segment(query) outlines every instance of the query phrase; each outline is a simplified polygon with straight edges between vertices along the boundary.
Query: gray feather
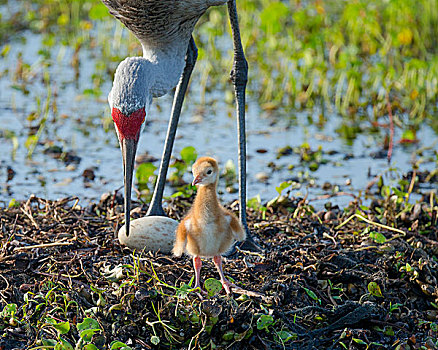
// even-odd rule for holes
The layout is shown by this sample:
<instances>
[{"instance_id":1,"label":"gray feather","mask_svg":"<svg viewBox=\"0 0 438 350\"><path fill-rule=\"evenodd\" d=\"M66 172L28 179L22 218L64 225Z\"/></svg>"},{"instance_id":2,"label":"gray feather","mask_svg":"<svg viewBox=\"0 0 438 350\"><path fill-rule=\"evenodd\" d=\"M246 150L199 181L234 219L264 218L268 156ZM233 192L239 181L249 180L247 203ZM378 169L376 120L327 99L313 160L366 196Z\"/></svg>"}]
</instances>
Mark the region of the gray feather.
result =
<instances>
[{"instance_id":1,"label":"gray feather","mask_svg":"<svg viewBox=\"0 0 438 350\"><path fill-rule=\"evenodd\" d=\"M167 93L177 85L185 64L185 57L192 31L198 19L211 6L225 4L228 0L102 0L112 15L122 22L140 41L143 47L143 58L133 57L121 62L116 72L112 89L108 97L110 106L119 108L126 116L140 108L149 106L152 97L158 97Z\"/></svg>"},{"instance_id":2,"label":"gray feather","mask_svg":"<svg viewBox=\"0 0 438 350\"><path fill-rule=\"evenodd\" d=\"M197 21L210 6L224 4L227 0L217 0L213 1L209 0L101 0L109 9L111 14L123 23L140 41L143 45L150 46L162 46L179 39L185 37L189 38Z\"/></svg>"},{"instance_id":3,"label":"gray feather","mask_svg":"<svg viewBox=\"0 0 438 350\"><path fill-rule=\"evenodd\" d=\"M123 114L127 116L141 108L145 108L147 109L151 102L151 97L149 93L149 89L151 81L147 78L151 75L151 63L143 57L129 57L120 63L116 71L114 78L113 86L108 98L111 108L118 108Z\"/></svg>"}]
</instances>

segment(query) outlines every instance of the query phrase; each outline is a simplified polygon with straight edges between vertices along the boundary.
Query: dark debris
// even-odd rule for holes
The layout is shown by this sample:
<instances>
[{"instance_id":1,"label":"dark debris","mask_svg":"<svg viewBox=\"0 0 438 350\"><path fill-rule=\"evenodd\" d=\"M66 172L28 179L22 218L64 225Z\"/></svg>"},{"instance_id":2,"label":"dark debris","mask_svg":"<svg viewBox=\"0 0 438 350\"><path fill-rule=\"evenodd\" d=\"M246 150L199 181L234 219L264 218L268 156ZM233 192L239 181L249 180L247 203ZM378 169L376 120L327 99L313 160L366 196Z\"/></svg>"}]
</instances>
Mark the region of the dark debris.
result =
<instances>
[{"instance_id":1,"label":"dark debris","mask_svg":"<svg viewBox=\"0 0 438 350\"><path fill-rule=\"evenodd\" d=\"M377 199L373 209L361 212L368 220L396 228L402 232L376 227L360 220L354 219L339 227L359 209L357 201L345 209L315 214L303 200L292 199L268 208L265 215L250 209L248 213L251 230L264 250L262 254L240 251L225 262L225 272L242 288L264 294L264 298L238 296L230 300L224 294L202 301L195 292L177 300L174 288L189 282L193 274L189 257L177 258L159 253L144 252L136 255L119 245L116 233L123 219L121 198L117 193L103 197L99 204L81 208L76 197L52 202L32 196L18 207L0 210L0 309L13 302L18 306L14 321L3 313L0 319L0 349L18 349L35 346L44 338L56 338L56 332L44 323L44 317L50 316L60 321L69 321L72 329L63 337L73 344L79 339L76 326L87 314L99 321L103 331L94 343L102 347L114 340L122 341L136 349L155 348L184 348L197 348L214 343L218 348L247 349L342 349L341 342L349 349L365 349L367 344L376 349L399 349L435 348L438 318L437 256L438 252L436 199L432 208L429 202L414 207L402 217L393 213L390 199ZM174 199L168 205L168 214L179 220L188 208L191 199ZM262 315L270 315L275 322L266 329L257 329L257 321ZM218 277L213 264L206 260L203 270L203 278ZM387 240L383 243L373 242L366 230L382 233ZM368 288L369 282L377 282L383 297L370 295ZM279 332L286 332L292 336L283 345L279 338ZM142 273L135 277L133 271L134 260L139 262ZM53 289L53 295L45 305L37 296L44 296ZM62 312L63 299L76 302ZM151 341L155 331L161 341L154 346ZM139 216L145 214L147 207L136 208ZM385 220L379 217L377 207L385 211ZM25 293L34 300L25 305ZM170 328L159 324L157 314Z\"/></svg>"}]
</instances>

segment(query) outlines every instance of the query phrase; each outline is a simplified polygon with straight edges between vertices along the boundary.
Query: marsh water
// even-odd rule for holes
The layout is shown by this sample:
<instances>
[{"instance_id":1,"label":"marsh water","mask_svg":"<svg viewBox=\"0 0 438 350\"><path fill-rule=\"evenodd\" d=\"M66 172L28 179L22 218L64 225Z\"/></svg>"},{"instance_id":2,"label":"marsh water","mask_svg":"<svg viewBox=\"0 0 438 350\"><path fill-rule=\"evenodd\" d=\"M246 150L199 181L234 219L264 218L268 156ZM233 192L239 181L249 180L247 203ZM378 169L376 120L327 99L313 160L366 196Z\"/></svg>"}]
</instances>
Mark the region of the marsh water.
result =
<instances>
[{"instance_id":1,"label":"marsh water","mask_svg":"<svg viewBox=\"0 0 438 350\"><path fill-rule=\"evenodd\" d=\"M83 204L100 198L103 193L119 189L123 184L121 153L109 114L106 96L113 82L109 79L103 83L100 95L83 93L93 89L93 76L97 52L86 49L80 51L80 68L77 77L71 64L75 51L65 46L53 46L49 67L44 61L41 54L43 36L26 32L23 40L13 43L7 56L0 60L0 201L6 206L11 199L22 200L33 194L51 199L77 195ZM325 200L317 200L320 196L342 191L356 195L363 191L376 175L385 174L387 183L398 180L402 174L411 170L413 163L421 158L420 171L431 170L436 167L437 134L425 123L417 133L418 143L400 144L401 131L396 127L392 160L389 166L383 144L389 129L381 127L371 133L368 121L354 121L354 127L360 130L354 138L348 139L340 135L339 128L350 123L332 111L319 108L286 113L263 108L251 94L251 81L247 102L248 199L260 195L263 202L277 196L275 187L284 181L293 180L298 183L291 192L294 196L308 196L316 206L322 206ZM237 164L237 135L231 84L224 90L206 92L204 103L199 90L200 71L194 74L181 116L173 154L178 157L180 150L187 146L195 147L199 155L210 155L218 158L222 166L229 160ZM157 159L161 157L172 98L166 96L154 101L147 118L147 124L141 136L137 155L148 154ZM280 157L278 151L288 146L292 148L308 144L312 153L321 148L321 156L312 169L301 161L300 155L295 152L286 152ZM28 65L26 85L15 79L20 60ZM223 200L230 201L237 198L237 193L227 193L222 180L220 188ZM351 200L351 196L337 196L332 202L346 204ZM29 135L39 135L35 148L29 147ZM95 180L84 181L84 170L93 171ZM169 195L176 190L168 186L165 193ZM48 85L43 76L50 76ZM324 113L324 123L318 122Z\"/></svg>"}]
</instances>

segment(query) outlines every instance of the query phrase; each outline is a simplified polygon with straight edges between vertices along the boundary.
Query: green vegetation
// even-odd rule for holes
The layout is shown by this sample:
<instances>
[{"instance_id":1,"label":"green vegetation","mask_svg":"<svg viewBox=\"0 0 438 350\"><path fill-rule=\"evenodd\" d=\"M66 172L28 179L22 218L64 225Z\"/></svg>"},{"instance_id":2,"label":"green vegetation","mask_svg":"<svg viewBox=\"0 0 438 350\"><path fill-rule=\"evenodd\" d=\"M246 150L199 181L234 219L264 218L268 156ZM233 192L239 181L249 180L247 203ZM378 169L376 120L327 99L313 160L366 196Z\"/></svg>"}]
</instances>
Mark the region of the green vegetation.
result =
<instances>
[{"instance_id":1,"label":"green vegetation","mask_svg":"<svg viewBox=\"0 0 438 350\"><path fill-rule=\"evenodd\" d=\"M397 132L397 141L403 144L418 142L417 132L423 124L438 132L437 104L438 74L437 36L438 0L372 1L298 1L238 0L242 37L250 67L248 93L262 110L261 115L269 115L274 120L287 120L292 126L299 112L307 115L307 126L314 124L319 129L331 124L330 119L341 115L343 119L336 126L334 138L340 138L350 146L359 134L371 135L368 144L376 144L383 150L388 148L388 114L390 109ZM12 66L0 73L12 77L10 87L36 100L36 108L23 118L23 132L8 130L8 126L0 127L0 135L13 145L11 157L15 159L17 150L25 146L28 159L38 152L43 144L48 154L56 146L58 151L56 158L68 163L70 159L68 146L57 131L62 127L64 118L75 119L73 115L60 115L57 97L65 95L64 88L75 86L75 99L101 106L93 115L82 115L74 126L87 137L99 128L113 134L113 124L105 102L114 71L120 61L128 55L141 55L141 49L137 40L119 23L110 16L105 6L98 0L46 0L20 1L3 14L0 28L1 56L7 58L13 48L28 40L28 32L41 34L42 42L37 61L30 61L19 48ZM194 34L199 50L199 57L192 81L198 85L189 90L189 94L201 94L187 99L201 115L218 113L215 100L204 96L210 91L223 91L229 106L228 112L233 111L232 93L228 78L232 60L231 42L226 7L213 7L201 18ZM336 151L330 151L305 140L298 148L296 144L279 149L277 157L298 155L300 164L290 163L287 168L271 162L267 165L273 171L293 172L293 179L313 186L315 175ZM156 163L139 165L136 176L139 196L147 202L150 197L156 175ZM178 154L169 179L178 195L190 196L193 190L184 183L183 174L191 163ZM70 61L73 81L57 82L51 68L67 57ZM225 191L232 193L236 191L234 170L231 165ZM81 72L90 57L93 63L92 74ZM162 98L153 103L153 107L160 111ZM37 93L37 82L43 82L44 91ZM420 149L417 154L419 161L432 162L421 157ZM46 179L40 177L41 188L46 186ZM337 160L330 165L341 166L342 162Z\"/></svg>"},{"instance_id":2,"label":"green vegetation","mask_svg":"<svg viewBox=\"0 0 438 350\"><path fill-rule=\"evenodd\" d=\"M370 1L366 0L344 1L299 1L239 0L238 4L243 41L250 66L249 93L257 98L266 111L276 110L278 115L287 115L298 109L318 108L321 117L313 122L322 126L328 119L330 113L345 115L345 123L336 131L347 140L353 140L363 127L359 122L365 120L370 122L367 128L373 131L386 115L389 105L395 116L395 125L403 130L406 140L416 140L416 130L425 122L438 132L437 118L438 72L437 44L438 32L438 0ZM101 83L109 80L118 62L127 55L142 54L138 43L119 23L109 16L105 7L98 0L92 1L43 1L20 2L20 10L9 18L3 18L0 30L2 56L8 54L12 40L17 40L24 28L44 34L44 48L39 53L48 65L53 60L51 48L58 44L74 47L75 54L71 63L79 77L80 50L91 49L96 53L97 61L90 88L83 90L85 96L102 96ZM201 93L226 85L232 58L229 41L219 39L225 35L229 36L225 7L210 9L207 15L202 17L195 34L199 49L199 67L195 73L201 86ZM29 69L28 62L23 62L22 71ZM226 98L231 100L230 91Z\"/></svg>"}]
</instances>

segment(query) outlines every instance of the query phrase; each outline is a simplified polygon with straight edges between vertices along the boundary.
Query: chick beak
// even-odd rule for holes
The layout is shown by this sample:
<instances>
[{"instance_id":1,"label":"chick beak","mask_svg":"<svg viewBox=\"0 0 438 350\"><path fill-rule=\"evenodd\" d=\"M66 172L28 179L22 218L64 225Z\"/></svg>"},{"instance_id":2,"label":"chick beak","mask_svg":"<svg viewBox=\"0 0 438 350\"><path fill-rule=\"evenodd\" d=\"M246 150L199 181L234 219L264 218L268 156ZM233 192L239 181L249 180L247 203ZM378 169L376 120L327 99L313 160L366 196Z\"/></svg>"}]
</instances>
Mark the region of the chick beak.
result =
<instances>
[{"instance_id":1,"label":"chick beak","mask_svg":"<svg viewBox=\"0 0 438 350\"><path fill-rule=\"evenodd\" d=\"M193 180L192 185L195 186L195 185L200 183L202 180L201 176L199 175L197 175Z\"/></svg>"},{"instance_id":2,"label":"chick beak","mask_svg":"<svg viewBox=\"0 0 438 350\"><path fill-rule=\"evenodd\" d=\"M130 218L131 198L132 182L134 166L136 152L138 140L129 138L123 138L120 142L122 152L124 171L124 184L125 194L124 199L125 221L125 228L126 236L128 237L130 233Z\"/></svg>"}]
</instances>

